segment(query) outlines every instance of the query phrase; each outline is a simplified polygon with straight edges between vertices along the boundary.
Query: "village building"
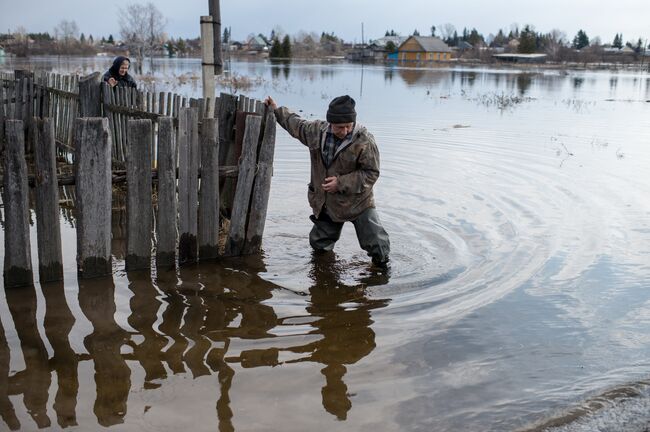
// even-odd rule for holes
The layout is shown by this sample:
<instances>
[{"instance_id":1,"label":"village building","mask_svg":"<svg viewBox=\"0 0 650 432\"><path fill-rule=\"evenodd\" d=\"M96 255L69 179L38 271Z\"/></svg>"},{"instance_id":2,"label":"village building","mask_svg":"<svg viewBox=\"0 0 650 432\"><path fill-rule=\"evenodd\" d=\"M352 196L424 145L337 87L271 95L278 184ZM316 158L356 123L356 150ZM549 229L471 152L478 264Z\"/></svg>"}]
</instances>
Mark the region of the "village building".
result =
<instances>
[{"instance_id":1,"label":"village building","mask_svg":"<svg viewBox=\"0 0 650 432\"><path fill-rule=\"evenodd\" d=\"M528 54L520 53L501 53L497 54L493 54L492 57L499 61L513 63L545 63L548 54L540 53L532 53Z\"/></svg>"},{"instance_id":2,"label":"village building","mask_svg":"<svg viewBox=\"0 0 650 432\"><path fill-rule=\"evenodd\" d=\"M262 37L258 35L259 36L253 36L249 38L246 44L245 49L250 52L265 52L269 50L268 44Z\"/></svg>"},{"instance_id":3,"label":"village building","mask_svg":"<svg viewBox=\"0 0 650 432\"><path fill-rule=\"evenodd\" d=\"M448 45L440 39L436 37L411 36L398 47L398 61L403 62L424 62L447 61L451 60L451 53L452 51Z\"/></svg>"}]
</instances>

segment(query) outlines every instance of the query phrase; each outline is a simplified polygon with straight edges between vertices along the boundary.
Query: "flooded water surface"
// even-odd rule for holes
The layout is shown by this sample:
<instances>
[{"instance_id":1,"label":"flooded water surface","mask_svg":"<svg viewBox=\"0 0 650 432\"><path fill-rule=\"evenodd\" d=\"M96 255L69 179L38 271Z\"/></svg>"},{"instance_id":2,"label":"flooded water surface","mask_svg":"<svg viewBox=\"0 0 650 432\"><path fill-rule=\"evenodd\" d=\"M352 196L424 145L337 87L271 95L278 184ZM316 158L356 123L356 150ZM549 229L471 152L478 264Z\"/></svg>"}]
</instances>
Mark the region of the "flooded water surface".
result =
<instances>
[{"instance_id":1,"label":"flooded water surface","mask_svg":"<svg viewBox=\"0 0 650 432\"><path fill-rule=\"evenodd\" d=\"M650 422L650 75L642 72L468 69L427 69L341 64L232 63L240 84L223 83L220 90L262 98L268 94L308 118L323 118L329 99L347 93L357 100L358 120L374 134L381 153L381 176L375 187L378 212L391 238L390 272L376 272L358 245L352 224L346 224L333 255L313 256L307 239L310 226L307 193L309 166L307 150L284 131L278 131L272 189L261 256L222 260L177 270L125 273L124 211L113 211L114 277L80 282L76 278L74 218L62 209L65 283L5 291L0 298L0 429L138 430L303 431L357 430L362 431L538 431L644 430ZM157 60L152 79L137 78L151 87L198 97L199 60ZM111 60L45 58L0 67L26 66L63 72L103 70Z\"/></svg>"}]
</instances>

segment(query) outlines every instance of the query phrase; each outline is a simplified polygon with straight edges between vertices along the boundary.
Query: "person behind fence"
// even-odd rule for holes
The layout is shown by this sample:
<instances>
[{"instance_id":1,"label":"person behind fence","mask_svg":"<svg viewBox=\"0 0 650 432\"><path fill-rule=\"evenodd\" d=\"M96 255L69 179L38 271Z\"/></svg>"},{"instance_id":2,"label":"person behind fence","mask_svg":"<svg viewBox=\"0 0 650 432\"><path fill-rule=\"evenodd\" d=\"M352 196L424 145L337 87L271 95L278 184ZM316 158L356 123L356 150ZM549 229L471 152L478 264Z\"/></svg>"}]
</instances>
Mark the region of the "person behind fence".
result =
<instances>
[{"instance_id":1,"label":"person behind fence","mask_svg":"<svg viewBox=\"0 0 650 432\"><path fill-rule=\"evenodd\" d=\"M119 87L125 87L136 88L137 86L136 82L132 76L128 72L130 65L130 59L123 56L119 56L114 59L112 66L103 76L103 81L108 83L112 87L118 86Z\"/></svg>"},{"instance_id":2,"label":"person behind fence","mask_svg":"<svg viewBox=\"0 0 650 432\"><path fill-rule=\"evenodd\" d=\"M329 105L326 116L327 121L318 120L312 121L305 120L285 107L279 107L270 95L265 99L265 103L274 110L277 121L291 136L297 139L309 148L311 163L311 181L308 186L308 199L313 212L310 218L313 224L309 237L311 246L317 251L331 251L339 238L344 222L353 222L359 243L372 259L373 264L382 268L386 267L389 257L390 245L389 236L380 222L373 195L373 187L379 176L379 152L372 134L356 120L355 101L349 95L335 97Z\"/></svg>"}]
</instances>

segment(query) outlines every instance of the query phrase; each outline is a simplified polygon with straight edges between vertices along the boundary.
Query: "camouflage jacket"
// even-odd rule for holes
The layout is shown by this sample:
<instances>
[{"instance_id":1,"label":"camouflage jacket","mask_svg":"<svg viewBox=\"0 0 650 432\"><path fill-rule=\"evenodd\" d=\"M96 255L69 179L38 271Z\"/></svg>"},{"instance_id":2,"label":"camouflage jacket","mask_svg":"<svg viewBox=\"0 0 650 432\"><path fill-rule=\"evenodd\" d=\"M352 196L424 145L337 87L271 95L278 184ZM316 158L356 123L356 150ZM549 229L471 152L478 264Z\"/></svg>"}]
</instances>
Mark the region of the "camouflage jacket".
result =
<instances>
[{"instance_id":1,"label":"camouflage jacket","mask_svg":"<svg viewBox=\"0 0 650 432\"><path fill-rule=\"evenodd\" d=\"M357 123L349 139L344 140L339 146L329 167L324 166L322 151L330 123L321 120L309 121L303 119L285 107L280 107L275 110L276 120L289 134L303 143L309 149L311 164L311 180L308 186L308 199L314 215L318 217L325 206L332 221L341 222L354 220L366 209L374 206L373 186L379 176L379 152L372 134L364 127ZM321 186L325 178L335 175L338 179L338 193L326 193Z\"/></svg>"}]
</instances>

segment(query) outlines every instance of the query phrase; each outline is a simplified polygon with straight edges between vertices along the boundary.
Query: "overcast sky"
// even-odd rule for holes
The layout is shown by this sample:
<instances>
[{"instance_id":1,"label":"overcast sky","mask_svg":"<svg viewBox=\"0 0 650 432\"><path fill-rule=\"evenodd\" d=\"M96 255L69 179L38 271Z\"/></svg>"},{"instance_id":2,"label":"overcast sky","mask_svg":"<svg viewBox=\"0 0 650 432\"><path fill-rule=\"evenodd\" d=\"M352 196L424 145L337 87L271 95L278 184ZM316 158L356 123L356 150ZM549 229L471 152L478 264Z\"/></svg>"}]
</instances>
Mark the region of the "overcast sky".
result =
<instances>
[{"instance_id":1,"label":"overcast sky","mask_svg":"<svg viewBox=\"0 0 650 432\"><path fill-rule=\"evenodd\" d=\"M584 29L590 38L599 36L604 44L611 41L616 33L623 33L624 41L650 38L650 0L609 0L605 1L569 0L551 0L531 2L526 0L477 0L436 2L424 0L223 0L221 4L222 25L231 27L233 39L244 39L251 33L269 34L272 28L279 27L287 33L294 35L301 31L314 32L333 32L347 41L361 41L361 23L364 22L365 40L381 37L387 29L392 29L405 36L418 29L422 35L429 34L432 25L453 24L460 33L464 27L475 28L486 36L501 29L510 30L513 24L532 24L537 31L547 32L553 29L561 29L571 40L579 29ZM30 32L53 32L54 27L62 20L74 20L87 38L91 33L95 38L110 35L119 36L118 9L137 0L20 0L0 0L0 32L14 31L20 25ZM208 14L208 0L159 0L154 3L168 20L166 31L172 37L197 37L199 33L199 16Z\"/></svg>"}]
</instances>

